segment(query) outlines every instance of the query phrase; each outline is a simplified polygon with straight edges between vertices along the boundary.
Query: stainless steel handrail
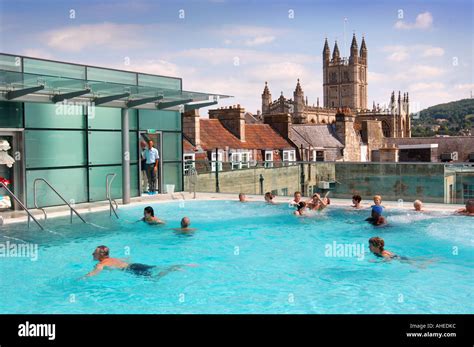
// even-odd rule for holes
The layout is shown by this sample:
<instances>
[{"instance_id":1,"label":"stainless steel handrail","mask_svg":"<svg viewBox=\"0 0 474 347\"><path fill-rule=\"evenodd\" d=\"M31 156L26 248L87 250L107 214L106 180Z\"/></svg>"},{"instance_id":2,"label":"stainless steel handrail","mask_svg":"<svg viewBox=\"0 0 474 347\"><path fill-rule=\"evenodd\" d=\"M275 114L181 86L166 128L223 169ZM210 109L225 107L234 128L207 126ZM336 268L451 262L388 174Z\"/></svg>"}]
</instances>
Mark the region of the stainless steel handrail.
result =
<instances>
[{"instance_id":1,"label":"stainless steel handrail","mask_svg":"<svg viewBox=\"0 0 474 347\"><path fill-rule=\"evenodd\" d=\"M34 187L33 192L34 204L36 209L40 209L43 213L45 217L45 221L47 219L47 215L45 210L43 209L45 208L40 208L37 203L37 186L39 181L43 182L62 200L70 209L70 222L72 223L73 216L73 212L85 223L87 223L81 215L72 207L70 203L66 201L63 197L46 179L42 178L37 178L36 180L35 178L33 185Z\"/></svg>"},{"instance_id":2,"label":"stainless steel handrail","mask_svg":"<svg viewBox=\"0 0 474 347\"><path fill-rule=\"evenodd\" d=\"M111 197L110 185L111 185L116 176L116 174L114 173L110 173L106 175L106 198L108 199L110 208L110 217L112 214L112 210L117 219L118 217L119 219L118 213L117 215L116 209L118 209L118 205L116 201L113 199ZM109 177L113 177L112 178L109 183ZM115 208L114 209L113 203L115 204Z\"/></svg>"},{"instance_id":3,"label":"stainless steel handrail","mask_svg":"<svg viewBox=\"0 0 474 347\"><path fill-rule=\"evenodd\" d=\"M188 170L189 184L190 192L188 193L193 193L193 199L196 199L196 192L197 174L197 170L194 168L196 167L190 167ZM191 185L192 187L192 192L191 189Z\"/></svg>"},{"instance_id":4,"label":"stainless steel handrail","mask_svg":"<svg viewBox=\"0 0 474 347\"><path fill-rule=\"evenodd\" d=\"M8 193L20 206L28 215L28 228L30 224L30 217L36 223L41 230L44 230L44 227L39 222L31 213L26 207L10 189L2 182L0 182L0 186L2 186Z\"/></svg>"}]
</instances>

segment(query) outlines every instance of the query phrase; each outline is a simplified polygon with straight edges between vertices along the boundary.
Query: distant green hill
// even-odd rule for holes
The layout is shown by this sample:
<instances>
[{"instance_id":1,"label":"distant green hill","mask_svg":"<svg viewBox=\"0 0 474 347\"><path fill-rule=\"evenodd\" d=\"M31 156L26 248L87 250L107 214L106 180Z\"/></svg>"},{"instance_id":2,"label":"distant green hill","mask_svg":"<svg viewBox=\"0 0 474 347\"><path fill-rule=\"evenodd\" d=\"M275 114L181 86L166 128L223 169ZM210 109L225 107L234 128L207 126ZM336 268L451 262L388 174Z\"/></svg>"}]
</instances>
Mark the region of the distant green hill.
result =
<instances>
[{"instance_id":1,"label":"distant green hill","mask_svg":"<svg viewBox=\"0 0 474 347\"><path fill-rule=\"evenodd\" d=\"M474 126L474 99L463 99L457 101L436 105L420 111L419 118L415 115L412 115L412 136L433 136L438 134L441 135L460 135L467 130Z\"/></svg>"}]
</instances>

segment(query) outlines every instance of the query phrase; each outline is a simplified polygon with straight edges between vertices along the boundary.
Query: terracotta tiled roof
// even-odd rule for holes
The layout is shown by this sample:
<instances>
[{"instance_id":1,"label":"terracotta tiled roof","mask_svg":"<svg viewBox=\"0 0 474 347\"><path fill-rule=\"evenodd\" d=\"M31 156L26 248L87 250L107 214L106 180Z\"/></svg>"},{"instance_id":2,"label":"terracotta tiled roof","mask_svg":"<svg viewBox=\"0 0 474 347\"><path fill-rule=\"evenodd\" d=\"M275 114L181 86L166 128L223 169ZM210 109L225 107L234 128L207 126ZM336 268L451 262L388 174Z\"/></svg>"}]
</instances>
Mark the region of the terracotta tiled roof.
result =
<instances>
[{"instance_id":1,"label":"terracotta tiled roof","mask_svg":"<svg viewBox=\"0 0 474 347\"><path fill-rule=\"evenodd\" d=\"M237 138L223 126L219 120L215 119L200 119L200 135L201 147L205 150L212 150L216 148L224 148L227 146L230 148L242 148L242 142Z\"/></svg>"},{"instance_id":2,"label":"terracotta tiled roof","mask_svg":"<svg viewBox=\"0 0 474 347\"><path fill-rule=\"evenodd\" d=\"M194 147L187 139L183 139L183 149L185 153L194 152Z\"/></svg>"},{"instance_id":3,"label":"terracotta tiled roof","mask_svg":"<svg viewBox=\"0 0 474 347\"><path fill-rule=\"evenodd\" d=\"M200 137L202 150L212 150L216 148L223 148L228 147L231 149L293 149L293 146L267 124L246 124L245 135L246 142L241 141L223 126L219 120L215 119L200 119Z\"/></svg>"},{"instance_id":4,"label":"terracotta tiled roof","mask_svg":"<svg viewBox=\"0 0 474 347\"><path fill-rule=\"evenodd\" d=\"M252 149L293 149L294 147L272 128L267 124L246 124L246 128L245 133L247 148Z\"/></svg>"}]
</instances>

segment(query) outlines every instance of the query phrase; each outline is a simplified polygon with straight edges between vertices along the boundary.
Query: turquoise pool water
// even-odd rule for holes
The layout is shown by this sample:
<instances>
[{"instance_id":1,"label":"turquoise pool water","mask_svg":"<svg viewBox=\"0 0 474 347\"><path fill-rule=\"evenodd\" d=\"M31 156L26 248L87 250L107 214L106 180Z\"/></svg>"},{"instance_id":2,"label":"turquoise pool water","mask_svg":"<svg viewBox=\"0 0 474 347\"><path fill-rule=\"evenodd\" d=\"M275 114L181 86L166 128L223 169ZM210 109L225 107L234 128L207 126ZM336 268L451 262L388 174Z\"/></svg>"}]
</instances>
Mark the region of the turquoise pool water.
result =
<instances>
[{"instance_id":1,"label":"turquoise pool water","mask_svg":"<svg viewBox=\"0 0 474 347\"><path fill-rule=\"evenodd\" d=\"M76 219L72 226L66 218L48 220L48 228L56 233L42 232L33 227L28 231L23 224L0 228L0 243L29 241L38 245L38 259L34 261L25 257L0 257L0 313L474 313L474 218L438 213L416 214L394 209L385 211L391 227L376 228L363 222L369 211L352 211L332 206L322 213L306 218L295 217L287 204L273 206L255 202L243 204L232 201L203 201L177 202L153 204L157 216L167 221L167 226L154 226L132 222L141 217L144 205L119 209L120 220L113 219L105 212L84 215L88 220L106 229L82 224ZM136 276L122 271L104 271L97 276L83 280L78 279L93 268L92 253L95 247L102 244L109 246L113 257L129 257L132 262L163 266L193 263L199 266L171 273L159 279ZM368 253L367 240L373 236L383 237L389 250L412 259L412 264L396 261L384 262ZM177 235L171 228L178 226L180 218L185 215L190 217L197 231L191 236Z\"/></svg>"}]
</instances>

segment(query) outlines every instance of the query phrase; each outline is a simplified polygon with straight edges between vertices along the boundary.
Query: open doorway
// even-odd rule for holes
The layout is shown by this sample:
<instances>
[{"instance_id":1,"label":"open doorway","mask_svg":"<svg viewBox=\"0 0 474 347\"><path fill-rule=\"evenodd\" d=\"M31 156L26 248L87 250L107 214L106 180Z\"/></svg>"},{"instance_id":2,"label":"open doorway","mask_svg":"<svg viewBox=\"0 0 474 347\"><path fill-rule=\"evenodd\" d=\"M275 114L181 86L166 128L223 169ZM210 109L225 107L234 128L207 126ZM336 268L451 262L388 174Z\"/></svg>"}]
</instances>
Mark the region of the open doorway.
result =
<instances>
[{"instance_id":1,"label":"open doorway","mask_svg":"<svg viewBox=\"0 0 474 347\"><path fill-rule=\"evenodd\" d=\"M139 176L140 194L150 194L162 193L162 136L161 132L151 131L143 131L139 133L139 158L141 159L139 162ZM152 143L153 149L149 150ZM157 166L156 164L156 160L158 160ZM153 168L156 166L156 170Z\"/></svg>"}]
</instances>

